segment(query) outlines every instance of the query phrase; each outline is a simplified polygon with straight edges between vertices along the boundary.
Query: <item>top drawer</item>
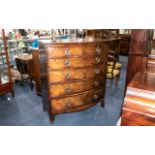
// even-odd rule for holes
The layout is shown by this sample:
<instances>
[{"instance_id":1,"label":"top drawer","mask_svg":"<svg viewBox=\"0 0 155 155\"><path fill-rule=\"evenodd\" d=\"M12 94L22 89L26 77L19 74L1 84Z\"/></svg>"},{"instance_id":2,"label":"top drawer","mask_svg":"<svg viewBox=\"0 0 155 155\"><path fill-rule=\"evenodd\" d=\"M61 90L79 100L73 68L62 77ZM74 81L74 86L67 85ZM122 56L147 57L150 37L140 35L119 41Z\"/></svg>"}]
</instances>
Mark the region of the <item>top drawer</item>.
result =
<instances>
[{"instance_id":1,"label":"top drawer","mask_svg":"<svg viewBox=\"0 0 155 155\"><path fill-rule=\"evenodd\" d=\"M51 58L55 58L72 57L82 57L84 55L88 56L93 55L99 55L107 52L107 46L103 44L93 44L79 45L75 44L77 45L56 45L58 46L53 45L52 47L48 47L47 50L47 57Z\"/></svg>"}]
</instances>

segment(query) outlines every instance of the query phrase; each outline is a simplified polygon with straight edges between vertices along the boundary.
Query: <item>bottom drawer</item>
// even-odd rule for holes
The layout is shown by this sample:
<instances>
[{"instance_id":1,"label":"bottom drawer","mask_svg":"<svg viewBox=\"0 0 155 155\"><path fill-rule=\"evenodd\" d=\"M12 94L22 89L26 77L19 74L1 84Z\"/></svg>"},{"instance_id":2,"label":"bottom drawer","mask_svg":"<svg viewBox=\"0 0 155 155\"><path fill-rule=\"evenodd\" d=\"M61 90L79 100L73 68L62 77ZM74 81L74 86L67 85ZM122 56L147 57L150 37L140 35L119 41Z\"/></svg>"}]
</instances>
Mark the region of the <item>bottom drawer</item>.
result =
<instances>
[{"instance_id":1,"label":"bottom drawer","mask_svg":"<svg viewBox=\"0 0 155 155\"><path fill-rule=\"evenodd\" d=\"M105 83L104 77L102 74L102 76L95 79L84 80L73 82L72 81L68 83L67 81L67 83L57 84L53 84L49 86L50 96L52 98L58 98L63 97L67 95L70 95L80 93L87 91L96 89L102 87L104 87Z\"/></svg>"},{"instance_id":2,"label":"bottom drawer","mask_svg":"<svg viewBox=\"0 0 155 155\"><path fill-rule=\"evenodd\" d=\"M78 94L64 98L55 99L51 99L50 104L51 104L52 112L59 112L67 110L76 108L80 106L84 106L85 105L94 103L94 104L101 100L102 98L103 100L104 94L104 89L102 88L103 89L99 88L101 89L89 91L79 94Z\"/></svg>"}]
</instances>

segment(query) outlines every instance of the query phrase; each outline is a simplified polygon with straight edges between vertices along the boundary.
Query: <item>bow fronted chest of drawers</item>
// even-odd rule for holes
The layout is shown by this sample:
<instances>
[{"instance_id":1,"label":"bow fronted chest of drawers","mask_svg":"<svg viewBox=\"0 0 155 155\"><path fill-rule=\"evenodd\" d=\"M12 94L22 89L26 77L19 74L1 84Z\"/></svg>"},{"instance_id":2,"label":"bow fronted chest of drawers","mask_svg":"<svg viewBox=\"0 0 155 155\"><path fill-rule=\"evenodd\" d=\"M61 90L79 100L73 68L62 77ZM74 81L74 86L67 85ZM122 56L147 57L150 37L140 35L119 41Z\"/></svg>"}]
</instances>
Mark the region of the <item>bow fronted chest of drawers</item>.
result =
<instances>
[{"instance_id":1,"label":"bow fronted chest of drawers","mask_svg":"<svg viewBox=\"0 0 155 155\"><path fill-rule=\"evenodd\" d=\"M53 120L55 115L62 113L69 112L78 111L92 106L100 102L103 107L104 105L104 98L105 90L107 61L108 45L109 40L93 39L75 39L71 40L44 41L40 42L39 56L40 62L41 80L43 101L44 105L44 109L48 110L51 120Z\"/></svg>"}]
</instances>

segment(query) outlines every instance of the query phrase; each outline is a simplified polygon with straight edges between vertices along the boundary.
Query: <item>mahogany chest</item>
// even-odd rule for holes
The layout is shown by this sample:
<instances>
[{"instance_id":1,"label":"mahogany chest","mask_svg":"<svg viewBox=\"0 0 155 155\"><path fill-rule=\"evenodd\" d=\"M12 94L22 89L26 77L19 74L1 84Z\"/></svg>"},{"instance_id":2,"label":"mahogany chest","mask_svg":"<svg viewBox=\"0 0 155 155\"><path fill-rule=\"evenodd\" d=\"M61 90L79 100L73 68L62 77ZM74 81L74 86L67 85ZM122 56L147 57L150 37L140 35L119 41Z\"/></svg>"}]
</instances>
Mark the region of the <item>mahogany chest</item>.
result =
<instances>
[{"instance_id":1,"label":"mahogany chest","mask_svg":"<svg viewBox=\"0 0 155 155\"><path fill-rule=\"evenodd\" d=\"M107 60L108 44L109 40L93 39L74 39L70 40L44 41L40 42L39 57L40 61L41 81L42 93L44 105L44 109L48 110L50 115L50 119L53 120L55 115L61 113L77 111L90 107L100 102L103 107L104 103L104 97L105 91Z\"/></svg>"}]
</instances>

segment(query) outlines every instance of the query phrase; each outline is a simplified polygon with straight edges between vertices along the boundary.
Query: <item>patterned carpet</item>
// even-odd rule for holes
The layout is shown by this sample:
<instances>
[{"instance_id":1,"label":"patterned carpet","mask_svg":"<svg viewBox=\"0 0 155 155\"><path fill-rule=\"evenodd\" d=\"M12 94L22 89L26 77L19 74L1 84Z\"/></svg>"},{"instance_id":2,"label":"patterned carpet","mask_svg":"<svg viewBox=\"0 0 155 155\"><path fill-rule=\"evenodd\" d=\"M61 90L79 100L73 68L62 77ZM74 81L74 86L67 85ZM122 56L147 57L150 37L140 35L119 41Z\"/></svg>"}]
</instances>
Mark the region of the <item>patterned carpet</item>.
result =
<instances>
[{"instance_id":1,"label":"patterned carpet","mask_svg":"<svg viewBox=\"0 0 155 155\"><path fill-rule=\"evenodd\" d=\"M101 108L99 104L86 110L85 110L78 112L63 114L57 115L55 121L51 124L47 113L43 111L42 106L42 101L41 97L37 96L35 92L30 90L28 83L24 83L24 87L17 84L15 86L15 98L13 99L10 94L5 95L0 97L0 125L9 126L47 126L51 125L58 126L115 126L120 116L120 113L123 101L124 84L125 84L126 73L127 61L128 57L124 56L120 56L120 62L121 62L123 66L121 72L121 76L119 81L118 88L115 88L114 84L113 87L111 91L110 92L109 85L110 87L110 82L108 79L106 84L106 88L105 107Z\"/></svg>"}]
</instances>

